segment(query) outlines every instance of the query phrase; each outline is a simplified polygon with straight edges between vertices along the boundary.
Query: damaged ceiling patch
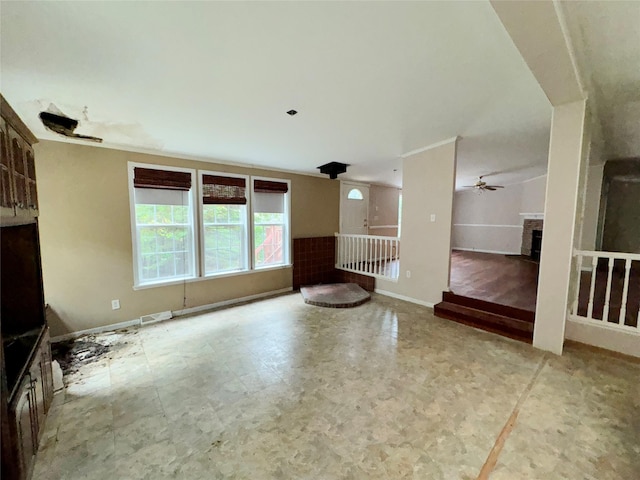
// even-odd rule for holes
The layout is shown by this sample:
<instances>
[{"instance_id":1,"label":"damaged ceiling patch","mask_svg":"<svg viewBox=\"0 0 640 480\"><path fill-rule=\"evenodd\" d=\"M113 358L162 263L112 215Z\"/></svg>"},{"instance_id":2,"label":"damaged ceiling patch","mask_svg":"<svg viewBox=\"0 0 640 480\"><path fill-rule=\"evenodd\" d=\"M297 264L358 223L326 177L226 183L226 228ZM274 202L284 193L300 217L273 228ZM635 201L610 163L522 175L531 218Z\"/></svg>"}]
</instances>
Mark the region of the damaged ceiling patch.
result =
<instances>
[{"instance_id":1,"label":"damaged ceiling patch","mask_svg":"<svg viewBox=\"0 0 640 480\"><path fill-rule=\"evenodd\" d=\"M48 111L42 111L39 116L45 127L54 132L67 137L98 142L102 142L102 139L94 136L79 134L74 132L78 125L78 120L73 119L63 114L55 105L51 104ZM86 106L85 108L85 118L86 116Z\"/></svg>"},{"instance_id":2,"label":"damaged ceiling patch","mask_svg":"<svg viewBox=\"0 0 640 480\"><path fill-rule=\"evenodd\" d=\"M42 131L52 132L72 140L87 140L115 147L120 146L130 146L146 149L163 150L164 143L153 137L143 128L141 124L134 121L114 122L110 120L117 108L107 112L100 106L95 107L92 115L88 107L69 104L61 104L50 99L38 99L27 103L25 109L32 111L31 115L38 118L43 126ZM29 113L25 113L25 117L29 117ZM99 110L102 114L97 113Z\"/></svg>"}]
</instances>

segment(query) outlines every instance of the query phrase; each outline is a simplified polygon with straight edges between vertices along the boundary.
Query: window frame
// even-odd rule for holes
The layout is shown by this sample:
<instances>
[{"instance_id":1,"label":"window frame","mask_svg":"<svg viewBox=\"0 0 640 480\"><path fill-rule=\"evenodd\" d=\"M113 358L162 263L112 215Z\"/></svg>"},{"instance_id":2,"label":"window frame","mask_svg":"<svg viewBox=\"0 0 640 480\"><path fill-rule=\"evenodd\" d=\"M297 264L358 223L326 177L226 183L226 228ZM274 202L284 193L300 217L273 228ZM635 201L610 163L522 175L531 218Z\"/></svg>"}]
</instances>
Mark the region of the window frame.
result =
<instances>
[{"instance_id":1,"label":"window frame","mask_svg":"<svg viewBox=\"0 0 640 480\"><path fill-rule=\"evenodd\" d=\"M252 263L249 257L249 250L251 247L252 227L249 225L251 214L252 195L249 191L252 185L250 181L250 176L246 175L224 172L204 170L197 170L198 184L199 218L198 222L199 232L199 259L201 278L208 279L246 273L252 271ZM243 252L245 262L245 268L238 270L231 270L207 274L206 267L205 233L203 191L203 175L208 175L223 176L231 178L241 178L245 180L245 193L247 200L245 207L244 224L244 236L243 240L245 248Z\"/></svg>"},{"instance_id":2,"label":"window frame","mask_svg":"<svg viewBox=\"0 0 640 480\"><path fill-rule=\"evenodd\" d=\"M291 258L290 254L292 249L291 220L291 180L279 178L251 175L250 192L251 213L250 217L251 223L250 227L251 231L250 233L251 257L250 262L252 271L262 271L272 269L282 268L291 266ZM288 191L284 195L284 209L283 240L283 263L274 265L270 265L256 266L255 243L255 215L253 198L255 185L255 180L259 180L286 183Z\"/></svg>"},{"instance_id":3,"label":"window frame","mask_svg":"<svg viewBox=\"0 0 640 480\"><path fill-rule=\"evenodd\" d=\"M185 281L192 281L200 277L200 268L198 259L199 247L196 230L199 219L195 206L196 196L196 170L188 168L169 166L135 162L128 162L129 203L130 207L130 219L131 225L133 269L134 281L134 289L139 289L165 285L175 283L181 283ZM136 218L136 205L134 179L134 171L135 167L157 170L173 171L178 172L189 173L191 177L191 187L189 191L190 208L189 211L190 222L191 252L191 260L193 267L193 274L189 276L185 276L172 278L164 278L158 281L146 282L141 282L141 266L140 244L138 236L138 228Z\"/></svg>"},{"instance_id":4,"label":"window frame","mask_svg":"<svg viewBox=\"0 0 640 480\"><path fill-rule=\"evenodd\" d=\"M292 259L291 255L293 242L291 226L291 180L282 178L238 174L156 164L128 161L127 165L128 175L129 201L133 272L133 290L139 290L243 275L292 267ZM148 282L141 282L141 259L136 216L136 204L134 180L134 171L135 167L150 169L190 173L191 179L191 188L189 192L190 207L189 211L191 244L191 260L193 267L193 275ZM205 275L205 264L206 258L204 240L205 227L204 223L202 191L202 176L211 174L236 178L244 178L247 186L246 190L245 241L247 246L246 269L229 271ZM255 180L261 180L285 183L288 191L284 194L283 253L283 263L256 266L254 227L255 229L254 194Z\"/></svg>"}]
</instances>

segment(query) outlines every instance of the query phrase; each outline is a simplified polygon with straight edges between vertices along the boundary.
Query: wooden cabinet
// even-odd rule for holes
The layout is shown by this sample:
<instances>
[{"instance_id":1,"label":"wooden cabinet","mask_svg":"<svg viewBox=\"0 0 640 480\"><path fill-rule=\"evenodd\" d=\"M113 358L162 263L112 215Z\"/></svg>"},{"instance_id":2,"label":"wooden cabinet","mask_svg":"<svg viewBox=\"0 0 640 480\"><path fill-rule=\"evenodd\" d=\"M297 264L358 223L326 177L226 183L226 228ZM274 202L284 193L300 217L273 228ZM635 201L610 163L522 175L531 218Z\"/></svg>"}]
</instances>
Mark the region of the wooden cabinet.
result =
<instances>
[{"instance_id":1,"label":"wooden cabinet","mask_svg":"<svg viewBox=\"0 0 640 480\"><path fill-rule=\"evenodd\" d=\"M20 389L17 393L15 408L11 410L16 423L15 428L17 436L16 446L19 453L18 457L20 462L20 470L25 473L25 478L31 473L32 467L37 451L37 416L35 407L34 392L32 385L32 380L29 374L24 376Z\"/></svg>"},{"instance_id":2,"label":"wooden cabinet","mask_svg":"<svg viewBox=\"0 0 640 480\"><path fill-rule=\"evenodd\" d=\"M0 126L0 136L2 143L0 151L1 158L0 199L1 215L6 221L6 217L38 217L38 202L36 182L35 159L32 145L38 141L20 120L5 100L0 96L2 115L2 122Z\"/></svg>"},{"instance_id":3,"label":"wooden cabinet","mask_svg":"<svg viewBox=\"0 0 640 480\"><path fill-rule=\"evenodd\" d=\"M22 478L28 478L31 473L38 448L39 440L42 435L46 417L53 397L49 339L48 331L45 327L38 342L34 347L33 354L28 371L23 377L20 386L15 392L9 407L9 419L13 424L11 430L15 431L14 451L19 461L19 466Z\"/></svg>"},{"instance_id":4,"label":"wooden cabinet","mask_svg":"<svg viewBox=\"0 0 640 480\"><path fill-rule=\"evenodd\" d=\"M1 389L0 402L1 426L2 480L24 480L30 478L47 414L53 399L53 381L49 335L45 314L38 226L38 205L33 144L37 141L0 94L1 111L0 128L0 254L3 263L0 272L0 385Z\"/></svg>"},{"instance_id":5,"label":"wooden cabinet","mask_svg":"<svg viewBox=\"0 0 640 480\"><path fill-rule=\"evenodd\" d=\"M15 215L13 185L13 168L11 158L9 151L9 137L7 124L3 118L0 118L0 178L0 213L3 217Z\"/></svg>"}]
</instances>

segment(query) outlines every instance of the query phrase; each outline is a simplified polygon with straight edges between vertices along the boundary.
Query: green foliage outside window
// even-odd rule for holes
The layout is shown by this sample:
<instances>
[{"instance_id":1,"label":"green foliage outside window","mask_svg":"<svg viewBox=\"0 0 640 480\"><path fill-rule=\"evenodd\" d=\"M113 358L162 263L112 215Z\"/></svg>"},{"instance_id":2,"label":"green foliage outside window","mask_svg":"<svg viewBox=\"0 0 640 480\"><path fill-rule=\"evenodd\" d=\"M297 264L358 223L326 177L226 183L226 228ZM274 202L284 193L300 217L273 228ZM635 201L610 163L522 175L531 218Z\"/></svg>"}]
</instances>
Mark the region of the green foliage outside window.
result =
<instances>
[{"instance_id":1,"label":"green foliage outside window","mask_svg":"<svg viewBox=\"0 0 640 480\"><path fill-rule=\"evenodd\" d=\"M141 280L146 281L178 276L184 276L190 274L190 253L188 249L188 240L190 229L188 222L188 206L176 205L158 205L136 204L136 218L142 265Z\"/></svg>"}]
</instances>

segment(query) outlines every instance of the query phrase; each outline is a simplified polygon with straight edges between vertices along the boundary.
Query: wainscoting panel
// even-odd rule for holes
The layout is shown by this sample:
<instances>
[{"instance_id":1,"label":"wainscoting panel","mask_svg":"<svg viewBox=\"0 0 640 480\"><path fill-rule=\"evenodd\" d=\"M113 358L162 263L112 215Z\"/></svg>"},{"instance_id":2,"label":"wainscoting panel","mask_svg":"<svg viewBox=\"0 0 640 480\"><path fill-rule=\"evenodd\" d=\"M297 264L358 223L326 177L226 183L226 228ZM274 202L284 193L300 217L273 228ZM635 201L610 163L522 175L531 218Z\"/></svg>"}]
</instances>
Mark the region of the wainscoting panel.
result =
<instances>
[{"instance_id":1,"label":"wainscoting panel","mask_svg":"<svg viewBox=\"0 0 640 480\"><path fill-rule=\"evenodd\" d=\"M522 225L498 225L476 224L454 224L452 231L452 245L453 249L467 250L494 253L520 254L522 238Z\"/></svg>"}]
</instances>

